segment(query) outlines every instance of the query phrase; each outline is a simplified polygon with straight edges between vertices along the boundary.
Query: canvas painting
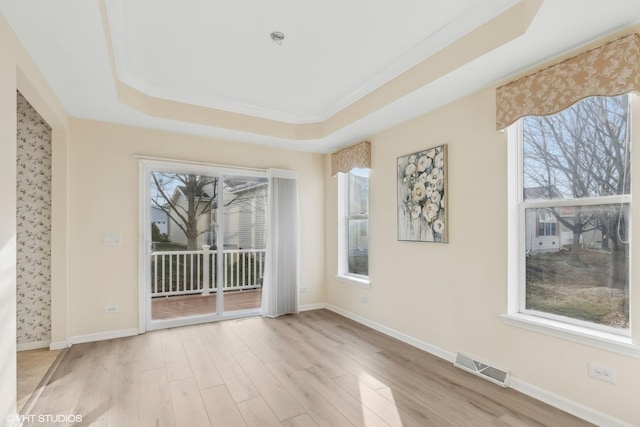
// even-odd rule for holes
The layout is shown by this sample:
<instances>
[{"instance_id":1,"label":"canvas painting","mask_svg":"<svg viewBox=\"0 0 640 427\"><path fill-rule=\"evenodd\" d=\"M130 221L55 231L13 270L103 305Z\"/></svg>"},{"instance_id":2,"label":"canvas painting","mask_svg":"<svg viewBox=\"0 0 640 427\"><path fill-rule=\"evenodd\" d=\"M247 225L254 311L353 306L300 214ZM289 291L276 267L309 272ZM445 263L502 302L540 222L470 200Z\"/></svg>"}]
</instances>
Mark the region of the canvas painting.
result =
<instances>
[{"instance_id":1,"label":"canvas painting","mask_svg":"<svg viewBox=\"0 0 640 427\"><path fill-rule=\"evenodd\" d=\"M448 243L447 196L447 144L435 147L397 158L397 176L398 192L397 196L398 224L398 240L407 241L436 242Z\"/></svg>"}]
</instances>

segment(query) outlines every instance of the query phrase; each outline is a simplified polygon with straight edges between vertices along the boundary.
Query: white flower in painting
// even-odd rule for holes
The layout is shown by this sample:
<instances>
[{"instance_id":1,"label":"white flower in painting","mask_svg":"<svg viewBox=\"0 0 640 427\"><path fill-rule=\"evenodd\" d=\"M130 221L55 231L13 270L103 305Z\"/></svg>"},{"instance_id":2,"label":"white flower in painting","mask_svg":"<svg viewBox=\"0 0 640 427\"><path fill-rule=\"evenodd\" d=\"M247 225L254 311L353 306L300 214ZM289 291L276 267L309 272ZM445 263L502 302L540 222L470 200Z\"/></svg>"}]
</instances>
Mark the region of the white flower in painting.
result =
<instances>
[{"instance_id":1,"label":"white flower in painting","mask_svg":"<svg viewBox=\"0 0 640 427\"><path fill-rule=\"evenodd\" d=\"M411 163L406 167L405 172L405 176L410 176L416 171L416 167L415 164Z\"/></svg>"},{"instance_id":2,"label":"white flower in painting","mask_svg":"<svg viewBox=\"0 0 640 427\"><path fill-rule=\"evenodd\" d=\"M416 155L411 155L409 158L409 163L411 164L415 164L417 157Z\"/></svg>"},{"instance_id":3,"label":"white flower in painting","mask_svg":"<svg viewBox=\"0 0 640 427\"><path fill-rule=\"evenodd\" d=\"M441 152L440 153L436 155L434 161L435 167L442 169L444 165L444 154L445 153Z\"/></svg>"},{"instance_id":4,"label":"white flower in painting","mask_svg":"<svg viewBox=\"0 0 640 427\"><path fill-rule=\"evenodd\" d=\"M419 175L418 179L422 182L426 182L427 180L427 176L428 176L426 172L423 172L423 173Z\"/></svg>"},{"instance_id":5,"label":"white flower in painting","mask_svg":"<svg viewBox=\"0 0 640 427\"><path fill-rule=\"evenodd\" d=\"M441 169L437 168L433 168L429 175L427 177L427 182L433 185L437 184L437 183L443 179L443 174Z\"/></svg>"},{"instance_id":6,"label":"white flower in painting","mask_svg":"<svg viewBox=\"0 0 640 427\"><path fill-rule=\"evenodd\" d=\"M423 156L418 159L417 168L418 172L424 172L432 163L432 159L426 156Z\"/></svg>"},{"instance_id":7,"label":"white flower in painting","mask_svg":"<svg viewBox=\"0 0 640 427\"><path fill-rule=\"evenodd\" d=\"M433 224L433 230L437 233L443 234L445 226L443 221L441 220L435 220Z\"/></svg>"},{"instance_id":8,"label":"white flower in painting","mask_svg":"<svg viewBox=\"0 0 640 427\"><path fill-rule=\"evenodd\" d=\"M441 200L441 195L439 192L435 191L433 192L432 193L430 197L433 204L439 204Z\"/></svg>"},{"instance_id":9,"label":"white flower in painting","mask_svg":"<svg viewBox=\"0 0 640 427\"><path fill-rule=\"evenodd\" d=\"M434 190L432 186L428 185L426 191L426 196L429 198L431 198L432 195Z\"/></svg>"},{"instance_id":10,"label":"white flower in painting","mask_svg":"<svg viewBox=\"0 0 640 427\"><path fill-rule=\"evenodd\" d=\"M412 219L416 219L419 217L422 212L422 208L418 205L414 205L411 209L411 215Z\"/></svg>"},{"instance_id":11,"label":"white flower in painting","mask_svg":"<svg viewBox=\"0 0 640 427\"><path fill-rule=\"evenodd\" d=\"M437 182L436 186L436 190L442 192L444 189L444 180L441 180Z\"/></svg>"},{"instance_id":12,"label":"white flower in painting","mask_svg":"<svg viewBox=\"0 0 640 427\"><path fill-rule=\"evenodd\" d=\"M436 156L436 151L435 149L431 149L427 151L426 155L432 159Z\"/></svg>"},{"instance_id":13,"label":"white flower in painting","mask_svg":"<svg viewBox=\"0 0 640 427\"><path fill-rule=\"evenodd\" d=\"M440 202L440 206L444 209L445 205L445 196L443 196Z\"/></svg>"},{"instance_id":14,"label":"white flower in painting","mask_svg":"<svg viewBox=\"0 0 640 427\"><path fill-rule=\"evenodd\" d=\"M413 189L411 193L412 199L414 203L418 203L424 199L425 199L426 195L426 188L424 183L419 181L414 184L414 185Z\"/></svg>"},{"instance_id":15,"label":"white flower in painting","mask_svg":"<svg viewBox=\"0 0 640 427\"><path fill-rule=\"evenodd\" d=\"M431 203L430 202L423 210L423 216L425 217L426 221L430 223L437 218L439 207L438 205Z\"/></svg>"}]
</instances>

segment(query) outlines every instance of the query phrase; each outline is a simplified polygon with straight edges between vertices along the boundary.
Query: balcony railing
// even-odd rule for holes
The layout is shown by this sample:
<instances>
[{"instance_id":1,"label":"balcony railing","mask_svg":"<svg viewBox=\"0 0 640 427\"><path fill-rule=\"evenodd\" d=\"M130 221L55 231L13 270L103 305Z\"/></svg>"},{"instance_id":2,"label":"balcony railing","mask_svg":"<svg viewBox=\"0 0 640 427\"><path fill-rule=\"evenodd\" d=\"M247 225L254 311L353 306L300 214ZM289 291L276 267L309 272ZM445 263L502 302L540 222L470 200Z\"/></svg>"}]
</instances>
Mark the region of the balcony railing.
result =
<instances>
[{"instance_id":1,"label":"balcony railing","mask_svg":"<svg viewBox=\"0 0 640 427\"><path fill-rule=\"evenodd\" d=\"M218 291L217 274L219 250L209 250L209 246L203 246L203 250L195 251L160 251L151 253L151 297L214 293ZM265 250L257 249L250 249L246 250L222 250L223 280L222 291L256 289L261 288L265 262Z\"/></svg>"}]
</instances>

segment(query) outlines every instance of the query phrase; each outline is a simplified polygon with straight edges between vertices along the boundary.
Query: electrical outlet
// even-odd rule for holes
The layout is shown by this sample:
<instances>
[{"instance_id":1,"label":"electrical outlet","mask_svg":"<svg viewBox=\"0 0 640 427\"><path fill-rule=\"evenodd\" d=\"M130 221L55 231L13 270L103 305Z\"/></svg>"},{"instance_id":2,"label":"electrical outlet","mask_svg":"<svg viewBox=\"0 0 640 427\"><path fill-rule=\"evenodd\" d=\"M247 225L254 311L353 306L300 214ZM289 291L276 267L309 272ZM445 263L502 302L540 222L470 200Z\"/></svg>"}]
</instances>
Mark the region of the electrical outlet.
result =
<instances>
[{"instance_id":1,"label":"electrical outlet","mask_svg":"<svg viewBox=\"0 0 640 427\"><path fill-rule=\"evenodd\" d=\"M103 246L117 246L121 244L122 240L122 235L118 233L103 233L102 238L102 242Z\"/></svg>"},{"instance_id":2,"label":"electrical outlet","mask_svg":"<svg viewBox=\"0 0 640 427\"><path fill-rule=\"evenodd\" d=\"M366 295L362 295L360 298L360 302L363 304L367 304L368 300L368 297Z\"/></svg>"},{"instance_id":3,"label":"electrical outlet","mask_svg":"<svg viewBox=\"0 0 640 427\"><path fill-rule=\"evenodd\" d=\"M307 293L308 290L306 286L303 286L299 288L299 293L304 294L302 293Z\"/></svg>"},{"instance_id":4,"label":"electrical outlet","mask_svg":"<svg viewBox=\"0 0 640 427\"><path fill-rule=\"evenodd\" d=\"M615 369L607 367L590 362L588 365L588 372L591 377L614 384L616 384L616 373Z\"/></svg>"},{"instance_id":5,"label":"electrical outlet","mask_svg":"<svg viewBox=\"0 0 640 427\"><path fill-rule=\"evenodd\" d=\"M119 307L116 305L105 305L104 308L104 312L108 314L115 313L119 311Z\"/></svg>"}]
</instances>

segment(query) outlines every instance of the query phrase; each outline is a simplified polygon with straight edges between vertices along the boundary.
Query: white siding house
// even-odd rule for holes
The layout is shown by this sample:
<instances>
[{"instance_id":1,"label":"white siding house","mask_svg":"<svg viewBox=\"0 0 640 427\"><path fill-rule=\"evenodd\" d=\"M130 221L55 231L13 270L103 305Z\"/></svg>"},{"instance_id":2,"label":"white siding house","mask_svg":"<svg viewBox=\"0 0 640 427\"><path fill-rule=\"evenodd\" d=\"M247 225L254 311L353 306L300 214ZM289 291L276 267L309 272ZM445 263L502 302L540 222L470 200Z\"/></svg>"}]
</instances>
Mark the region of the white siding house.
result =
<instances>
[{"instance_id":1,"label":"white siding house","mask_svg":"<svg viewBox=\"0 0 640 427\"><path fill-rule=\"evenodd\" d=\"M224 193L224 228L225 232L224 241L224 247L230 249L266 249L266 212L267 182L232 181L225 182ZM215 226L217 215L217 202L213 201L214 205L210 211L203 206L198 206L198 212L205 212L198 217L198 234L197 245L199 249L204 245L215 246ZM171 217L177 217L173 208L169 207L168 239L171 243L187 246L187 238L184 232ZM179 211L187 208L186 196L181 188L177 186L172 197L173 203ZM198 198L200 204L208 204L213 203L206 187Z\"/></svg>"},{"instance_id":2,"label":"white siding house","mask_svg":"<svg viewBox=\"0 0 640 427\"><path fill-rule=\"evenodd\" d=\"M151 222L157 226L161 234L168 234L168 217L166 213L161 209L153 205L151 208Z\"/></svg>"},{"instance_id":3,"label":"white siding house","mask_svg":"<svg viewBox=\"0 0 640 427\"><path fill-rule=\"evenodd\" d=\"M267 182L250 182L233 187L225 188L225 201L224 224L225 234L224 238L225 246L231 249L266 249L266 214Z\"/></svg>"},{"instance_id":4,"label":"white siding house","mask_svg":"<svg viewBox=\"0 0 640 427\"><path fill-rule=\"evenodd\" d=\"M573 232L559 221L550 208L542 208L538 209L525 209L525 244L527 254L533 254L557 252L564 248L568 250L573 241ZM598 229L590 229L580 235L580 243L584 248L599 249L603 248L603 239L602 232ZM525 200L548 198L549 190L541 187L525 188ZM575 213L574 207L558 207L554 209L557 215L570 222ZM551 188L551 198L562 198L561 194L556 190Z\"/></svg>"}]
</instances>

